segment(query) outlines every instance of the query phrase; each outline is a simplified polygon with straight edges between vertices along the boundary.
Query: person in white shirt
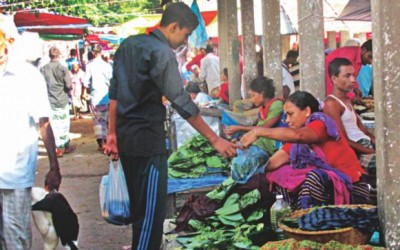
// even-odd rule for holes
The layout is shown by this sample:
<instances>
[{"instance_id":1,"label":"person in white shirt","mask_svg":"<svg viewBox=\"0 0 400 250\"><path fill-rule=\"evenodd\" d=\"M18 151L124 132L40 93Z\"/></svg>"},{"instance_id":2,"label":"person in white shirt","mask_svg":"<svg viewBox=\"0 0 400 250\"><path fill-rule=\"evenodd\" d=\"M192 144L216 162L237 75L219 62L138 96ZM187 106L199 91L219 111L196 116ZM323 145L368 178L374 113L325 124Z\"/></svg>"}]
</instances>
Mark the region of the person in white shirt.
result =
<instances>
[{"instance_id":1,"label":"person in white shirt","mask_svg":"<svg viewBox=\"0 0 400 250\"><path fill-rule=\"evenodd\" d=\"M287 100L287 97L295 92L295 89L294 80L289 69L292 63L296 61L298 56L298 52L293 50L289 50L284 61L282 63L282 72L283 92L283 99Z\"/></svg>"},{"instance_id":2,"label":"person in white shirt","mask_svg":"<svg viewBox=\"0 0 400 250\"><path fill-rule=\"evenodd\" d=\"M219 89L220 83L220 79L219 58L215 55L213 54L214 50L213 46L208 44L205 50L206 52L207 53L205 57L201 59L201 62L199 78L203 81L205 81L207 85L208 94L212 97L214 98L218 98Z\"/></svg>"},{"instance_id":3,"label":"person in white shirt","mask_svg":"<svg viewBox=\"0 0 400 250\"><path fill-rule=\"evenodd\" d=\"M19 55L22 51L16 52L19 48L14 42L19 36L12 18L4 15L0 14L0 91L3 95L1 99L2 107L0 114L4 121L0 123L3 143L0 147L0 218L1 223L0 230L0 249L30 249L32 241L31 224L31 189L35 180L38 152L38 129L40 133L49 157L50 169L46 176L45 184L46 190L58 190L61 182L61 175L56 153L56 146L53 132L49 120L51 109L48 97L45 79L37 68L23 60Z\"/></svg>"}]
</instances>

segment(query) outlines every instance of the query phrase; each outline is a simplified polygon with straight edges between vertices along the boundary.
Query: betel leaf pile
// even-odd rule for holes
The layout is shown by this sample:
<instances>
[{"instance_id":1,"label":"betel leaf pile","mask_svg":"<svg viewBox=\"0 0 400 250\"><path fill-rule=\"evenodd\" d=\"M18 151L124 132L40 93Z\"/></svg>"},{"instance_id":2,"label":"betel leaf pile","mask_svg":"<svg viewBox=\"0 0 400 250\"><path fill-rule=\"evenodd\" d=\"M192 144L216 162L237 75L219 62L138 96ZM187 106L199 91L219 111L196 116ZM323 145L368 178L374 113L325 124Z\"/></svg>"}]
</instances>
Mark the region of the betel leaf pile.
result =
<instances>
[{"instance_id":1,"label":"betel leaf pile","mask_svg":"<svg viewBox=\"0 0 400 250\"><path fill-rule=\"evenodd\" d=\"M169 178L197 178L206 174L219 172L224 173L228 172L231 168L229 166L230 162L221 156L202 135L196 135L187 141L176 151L171 154L168 160L168 174Z\"/></svg>"}]
</instances>

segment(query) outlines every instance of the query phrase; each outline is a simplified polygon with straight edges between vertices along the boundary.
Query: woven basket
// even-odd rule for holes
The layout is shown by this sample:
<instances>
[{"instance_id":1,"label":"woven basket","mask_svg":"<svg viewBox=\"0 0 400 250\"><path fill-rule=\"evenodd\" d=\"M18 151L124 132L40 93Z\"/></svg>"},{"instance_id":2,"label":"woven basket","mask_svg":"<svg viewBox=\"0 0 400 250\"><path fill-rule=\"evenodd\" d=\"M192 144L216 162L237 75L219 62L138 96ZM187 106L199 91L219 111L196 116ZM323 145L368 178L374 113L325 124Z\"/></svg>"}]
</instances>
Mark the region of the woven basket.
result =
<instances>
[{"instance_id":1,"label":"woven basket","mask_svg":"<svg viewBox=\"0 0 400 250\"><path fill-rule=\"evenodd\" d=\"M332 230L312 231L306 231L296 228L291 228L279 222L278 224L280 228L284 230L288 237L298 240L297 241L305 240L309 240L320 243L326 243L332 240L334 240L343 244L358 245L362 245L367 243L369 239L369 235L365 234L354 228L350 227ZM310 209L298 210L286 216L290 218L296 219L309 212ZM371 205L343 205L341 206L336 206L334 207L357 208L370 209L376 207Z\"/></svg>"}]
</instances>

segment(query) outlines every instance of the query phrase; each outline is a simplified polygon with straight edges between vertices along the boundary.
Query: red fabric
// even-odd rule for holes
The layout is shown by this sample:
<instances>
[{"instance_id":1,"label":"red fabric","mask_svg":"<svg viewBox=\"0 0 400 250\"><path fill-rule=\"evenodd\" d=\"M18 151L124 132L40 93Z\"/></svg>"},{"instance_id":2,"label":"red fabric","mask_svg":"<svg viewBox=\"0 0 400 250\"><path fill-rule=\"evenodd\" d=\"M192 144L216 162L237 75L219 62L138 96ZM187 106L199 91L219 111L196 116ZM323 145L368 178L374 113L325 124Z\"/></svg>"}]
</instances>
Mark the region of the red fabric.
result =
<instances>
[{"instance_id":1,"label":"red fabric","mask_svg":"<svg viewBox=\"0 0 400 250\"><path fill-rule=\"evenodd\" d=\"M342 47L335 50L333 52L326 56L325 64L326 86L326 96L327 96L332 93L333 87L333 85L329 76L328 67L330 62L334 60L336 58L345 58L352 62L355 72L355 78L358 78L357 77L362 65L361 54L361 48L354 46L350 46L352 47ZM359 88L357 81L355 84L355 89Z\"/></svg>"},{"instance_id":2,"label":"red fabric","mask_svg":"<svg viewBox=\"0 0 400 250\"><path fill-rule=\"evenodd\" d=\"M220 85L219 97L226 103L229 104L229 83L225 82Z\"/></svg>"},{"instance_id":3,"label":"red fabric","mask_svg":"<svg viewBox=\"0 0 400 250\"><path fill-rule=\"evenodd\" d=\"M307 125L307 127L313 130L317 135L319 139L325 142L316 144L322 149L326 156L326 160L328 164L344 173L345 174L350 177L353 183L359 181L361 175L366 172L362 169L355 153L352 149L348 144L344 136L340 131L341 137L338 141L331 138L327 135L325 124L321 121L314 121ZM286 143L282 148L286 153L290 154L291 143Z\"/></svg>"},{"instance_id":4,"label":"red fabric","mask_svg":"<svg viewBox=\"0 0 400 250\"><path fill-rule=\"evenodd\" d=\"M260 120L264 120L267 119L269 111L269 109L273 102L277 101L278 100L282 101L283 102L284 102L283 99L282 99L278 97L275 97L269 101L265 106L263 105L259 107L259 112Z\"/></svg>"},{"instance_id":5,"label":"red fabric","mask_svg":"<svg viewBox=\"0 0 400 250\"><path fill-rule=\"evenodd\" d=\"M189 71L191 71L193 65L197 65L200 69L201 61L201 59L206 55L199 53L201 54L198 54L194 57L192 59L189 63L186 64L186 69Z\"/></svg>"},{"instance_id":6,"label":"red fabric","mask_svg":"<svg viewBox=\"0 0 400 250\"><path fill-rule=\"evenodd\" d=\"M56 25L64 25L83 24L87 24L89 23L87 19L69 16L60 15L49 13L28 10L26 11L21 11L17 12L14 16L14 22L17 27L32 26L38 26L49 25L47 26ZM81 28L71 28L66 29L60 28L54 28L52 29L29 29L29 31L36 32L43 34L62 34L79 35L83 35L85 30Z\"/></svg>"}]
</instances>

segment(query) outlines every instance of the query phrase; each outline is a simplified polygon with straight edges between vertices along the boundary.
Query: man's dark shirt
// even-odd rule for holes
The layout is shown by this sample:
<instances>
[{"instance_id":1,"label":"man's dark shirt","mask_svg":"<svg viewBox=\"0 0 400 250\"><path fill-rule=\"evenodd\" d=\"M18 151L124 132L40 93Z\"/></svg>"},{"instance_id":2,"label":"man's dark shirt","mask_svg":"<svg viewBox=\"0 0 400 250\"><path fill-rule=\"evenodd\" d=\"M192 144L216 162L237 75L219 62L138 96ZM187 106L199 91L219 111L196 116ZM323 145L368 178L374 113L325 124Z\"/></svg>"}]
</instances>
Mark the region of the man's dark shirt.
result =
<instances>
[{"instance_id":1,"label":"man's dark shirt","mask_svg":"<svg viewBox=\"0 0 400 250\"><path fill-rule=\"evenodd\" d=\"M178 66L175 54L169 46L169 44L165 37L159 30L155 30L149 35L142 35L132 36L124 40L115 55L114 62L113 75L109 91L109 99L117 101L117 116L116 129L118 148L119 154L123 155L147 157L152 155L161 154L166 152L165 145L164 122L166 115L165 107L161 99L163 95L167 98L182 117L186 119L199 113L199 111L196 105L192 101L183 87L183 82L178 70Z\"/></svg>"},{"instance_id":2,"label":"man's dark shirt","mask_svg":"<svg viewBox=\"0 0 400 250\"><path fill-rule=\"evenodd\" d=\"M62 64L58 61L51 61L41 68L41 72L46 80L48 92L49 100L52 108L61 108L65 107L68 103L69 99L69 92L72 87L72 83L69 71L67 67Z\"/></svg>"}]
</instances>

